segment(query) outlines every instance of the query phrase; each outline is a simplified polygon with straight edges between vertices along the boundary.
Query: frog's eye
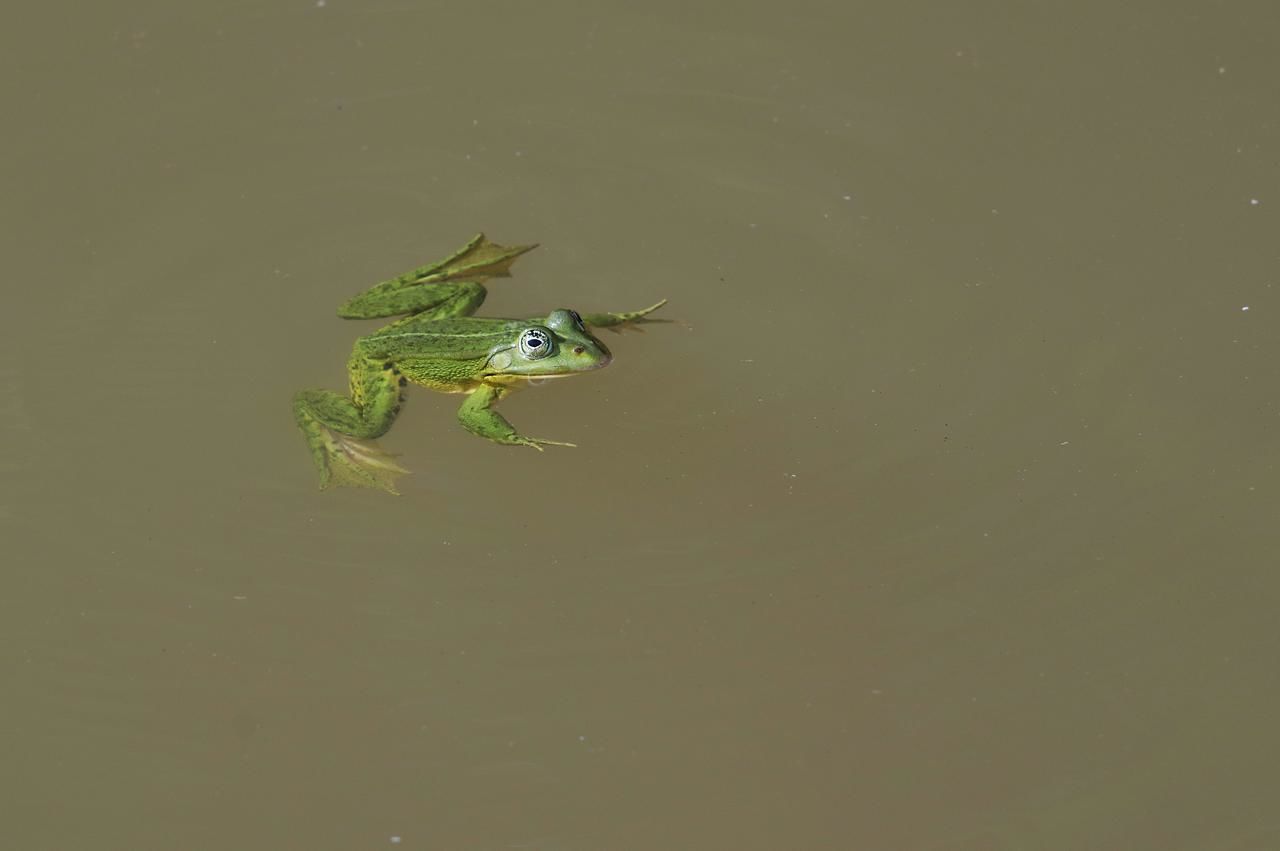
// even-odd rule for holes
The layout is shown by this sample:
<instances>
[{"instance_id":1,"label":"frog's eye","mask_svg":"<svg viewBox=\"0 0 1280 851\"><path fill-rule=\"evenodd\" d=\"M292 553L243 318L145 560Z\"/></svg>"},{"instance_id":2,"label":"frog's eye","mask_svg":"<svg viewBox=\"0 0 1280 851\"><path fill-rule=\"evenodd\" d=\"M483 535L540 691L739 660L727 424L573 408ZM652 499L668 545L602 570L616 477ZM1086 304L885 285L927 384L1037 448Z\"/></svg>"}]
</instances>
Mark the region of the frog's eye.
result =
<instances>
[{"instance_id":1,"label":"frog's eye","mask_svg":"<svg viewBox=\"0 0 1280 851\"><path fill-rule=\"evenodd\" d=\"M523 331L518 340L518 347L521 354L530 359L536 359L544 357L551 353L551 338L547 332L537 328L531 328Z\"/></svg>"},{"instance_id":2,"label":"frog's eye","mask_svg":"<svg viewBox=\"0 0 1280 851\"><path fill-rule=\"evenodd\" d=\"M571 310L569 312L575 325L579 331L585 332L586 330L585 325L580 315L577 311Z\"/></svg>"}]
</instances>

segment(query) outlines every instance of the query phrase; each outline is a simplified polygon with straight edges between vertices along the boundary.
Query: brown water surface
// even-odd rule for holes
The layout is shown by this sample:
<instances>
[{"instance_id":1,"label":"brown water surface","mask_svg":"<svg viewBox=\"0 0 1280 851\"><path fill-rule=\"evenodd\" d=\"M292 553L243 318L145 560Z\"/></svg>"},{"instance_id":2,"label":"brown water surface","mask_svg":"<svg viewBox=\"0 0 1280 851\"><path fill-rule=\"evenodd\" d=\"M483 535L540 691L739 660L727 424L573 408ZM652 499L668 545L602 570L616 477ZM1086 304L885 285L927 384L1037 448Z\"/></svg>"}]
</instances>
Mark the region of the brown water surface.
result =
<instances>
[{"instance_id":1,"label":"brown water surface","mask_svg":"<svg viewBox=\"0 0 1280 851\"><path fill-rule=\"evenodd\" d=\"M176 3L25 4L2 26L4 299L0 340L0 683L0 849L543 849L1280 849L1278 627L1280 208L1279 18L1268 3L429 3L416 0ZM368 285L448 252L479 229L500 241L544 244L492 287L484 315L635 309L665 297L672 323L614 339L610 369L520 393L502 408L522 432L580 444L539 453L481 442L455 426L457 399L416 389L384 445L413 470L399 499L369 491L320 492L288 404L299 387L343 387L350 341L378 325L338 320L335 306Z\"/></svg>"}]
</instances>

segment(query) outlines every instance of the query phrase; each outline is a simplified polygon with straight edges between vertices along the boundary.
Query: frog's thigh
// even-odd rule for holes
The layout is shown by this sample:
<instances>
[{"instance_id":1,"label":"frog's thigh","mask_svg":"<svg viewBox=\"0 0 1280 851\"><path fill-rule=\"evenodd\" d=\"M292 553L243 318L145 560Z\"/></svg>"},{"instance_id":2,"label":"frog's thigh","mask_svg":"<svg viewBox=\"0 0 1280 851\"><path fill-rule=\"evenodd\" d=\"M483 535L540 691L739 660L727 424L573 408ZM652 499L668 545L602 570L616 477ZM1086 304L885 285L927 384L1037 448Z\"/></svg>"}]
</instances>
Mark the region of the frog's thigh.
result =
<instances>
[{"instance_id":1,"label":"frog's thigh","mask_svg":"<svg viewBox=\"0 0 1280 851\"><path fill-rule=\"evenodd\" d=\"M348 361L349 382L351 399L348 404L353 411L343 413L344 424L333 426L345 433L359 438L377 438L388 430L398 413L403 399L401 390L407 382L393 363L382 357L371 356L360 352L358 345ZM355 421L351 422L353 413Z\"/></svg>"},{"instance_id":2,"label":"frog's thigh","mask_svg":"<svg viewBox=\"0 0 1280 851\"><path fill-rule=\"evenodd\" d=\"M346 397L329 390L302 390L295 398L295 415L303 429L310 431L307 421L312 420L333 431L353 437L369 439L379 437L389 429L398 411L401 400L399 375L380 360L371 360L367 363L351 369L351 398Z\"/></svg>"}]
</instances>

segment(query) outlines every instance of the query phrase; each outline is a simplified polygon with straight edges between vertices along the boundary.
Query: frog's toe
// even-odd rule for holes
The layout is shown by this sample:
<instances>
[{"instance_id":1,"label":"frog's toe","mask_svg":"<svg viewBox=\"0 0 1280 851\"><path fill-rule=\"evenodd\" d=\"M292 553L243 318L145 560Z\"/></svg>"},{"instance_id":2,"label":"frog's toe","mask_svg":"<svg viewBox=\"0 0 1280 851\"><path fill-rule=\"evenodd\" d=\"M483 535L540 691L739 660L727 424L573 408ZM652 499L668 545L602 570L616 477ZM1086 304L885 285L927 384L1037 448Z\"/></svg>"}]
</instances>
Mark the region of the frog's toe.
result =
<instances>
[{"instance_id":1,"label":"frog's toe","mask_svg":"<svg viewBox=\"0 0 1280 851\"><path fill-rule=\"evenodd\" d=\"M625 331L644 332L643 325L656 323L667 324L673 320L650 318L650 314L667 304L667 298L662 300L644 309L629 312L608 314L608 318L598 323L598 327L602 327L615 333L621 334Z\"/></svg>"},{"instance_id":2,"label":"frog's toe","mask_svg":"<svg viewBox=\"0 0 1280 851\"><path fill-rule=\"evenodd\" d=\"M531 439L535 447L541 450L543 446L558 446L576 448L577 444L569 442L539 439Z\"/></svg>"},{"instance_id":3,"label":"frog's toe","mask_svg":"<svg viewBox=\"0 0 1280 851\"><path fill-rule=\"evenodd\" d=\"M525 437L521 435L517 439L513 441L516 445L527 446L535 449L539 451L544 451L543 447L548 445L570 447L576 448L577 445L573 443Z\"/></svg>"}]
</instances>

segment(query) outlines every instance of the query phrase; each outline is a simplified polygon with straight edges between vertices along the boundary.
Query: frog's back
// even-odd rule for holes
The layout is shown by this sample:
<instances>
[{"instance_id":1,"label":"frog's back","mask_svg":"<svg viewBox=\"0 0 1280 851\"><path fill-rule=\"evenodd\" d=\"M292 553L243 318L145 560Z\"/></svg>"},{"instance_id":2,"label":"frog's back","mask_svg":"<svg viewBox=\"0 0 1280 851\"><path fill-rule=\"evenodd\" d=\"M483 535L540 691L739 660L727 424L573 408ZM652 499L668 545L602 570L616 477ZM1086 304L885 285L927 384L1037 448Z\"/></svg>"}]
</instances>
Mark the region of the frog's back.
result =
<instances>
[{"instance_id":1,"label":"frog's back","mask_svg":"<svg viewBox=\"0 0 1280 851\"><path fill-rule=\"evenodd\" d=\"M411 319L385 327L364 338L368 348L382 351L389 355L416 356L438 359L469 361L486 357L495 346L511 342L525 323L521 320L463 317L440 320L425 320L417 323Z\"/></svg>"}]
</instances>

